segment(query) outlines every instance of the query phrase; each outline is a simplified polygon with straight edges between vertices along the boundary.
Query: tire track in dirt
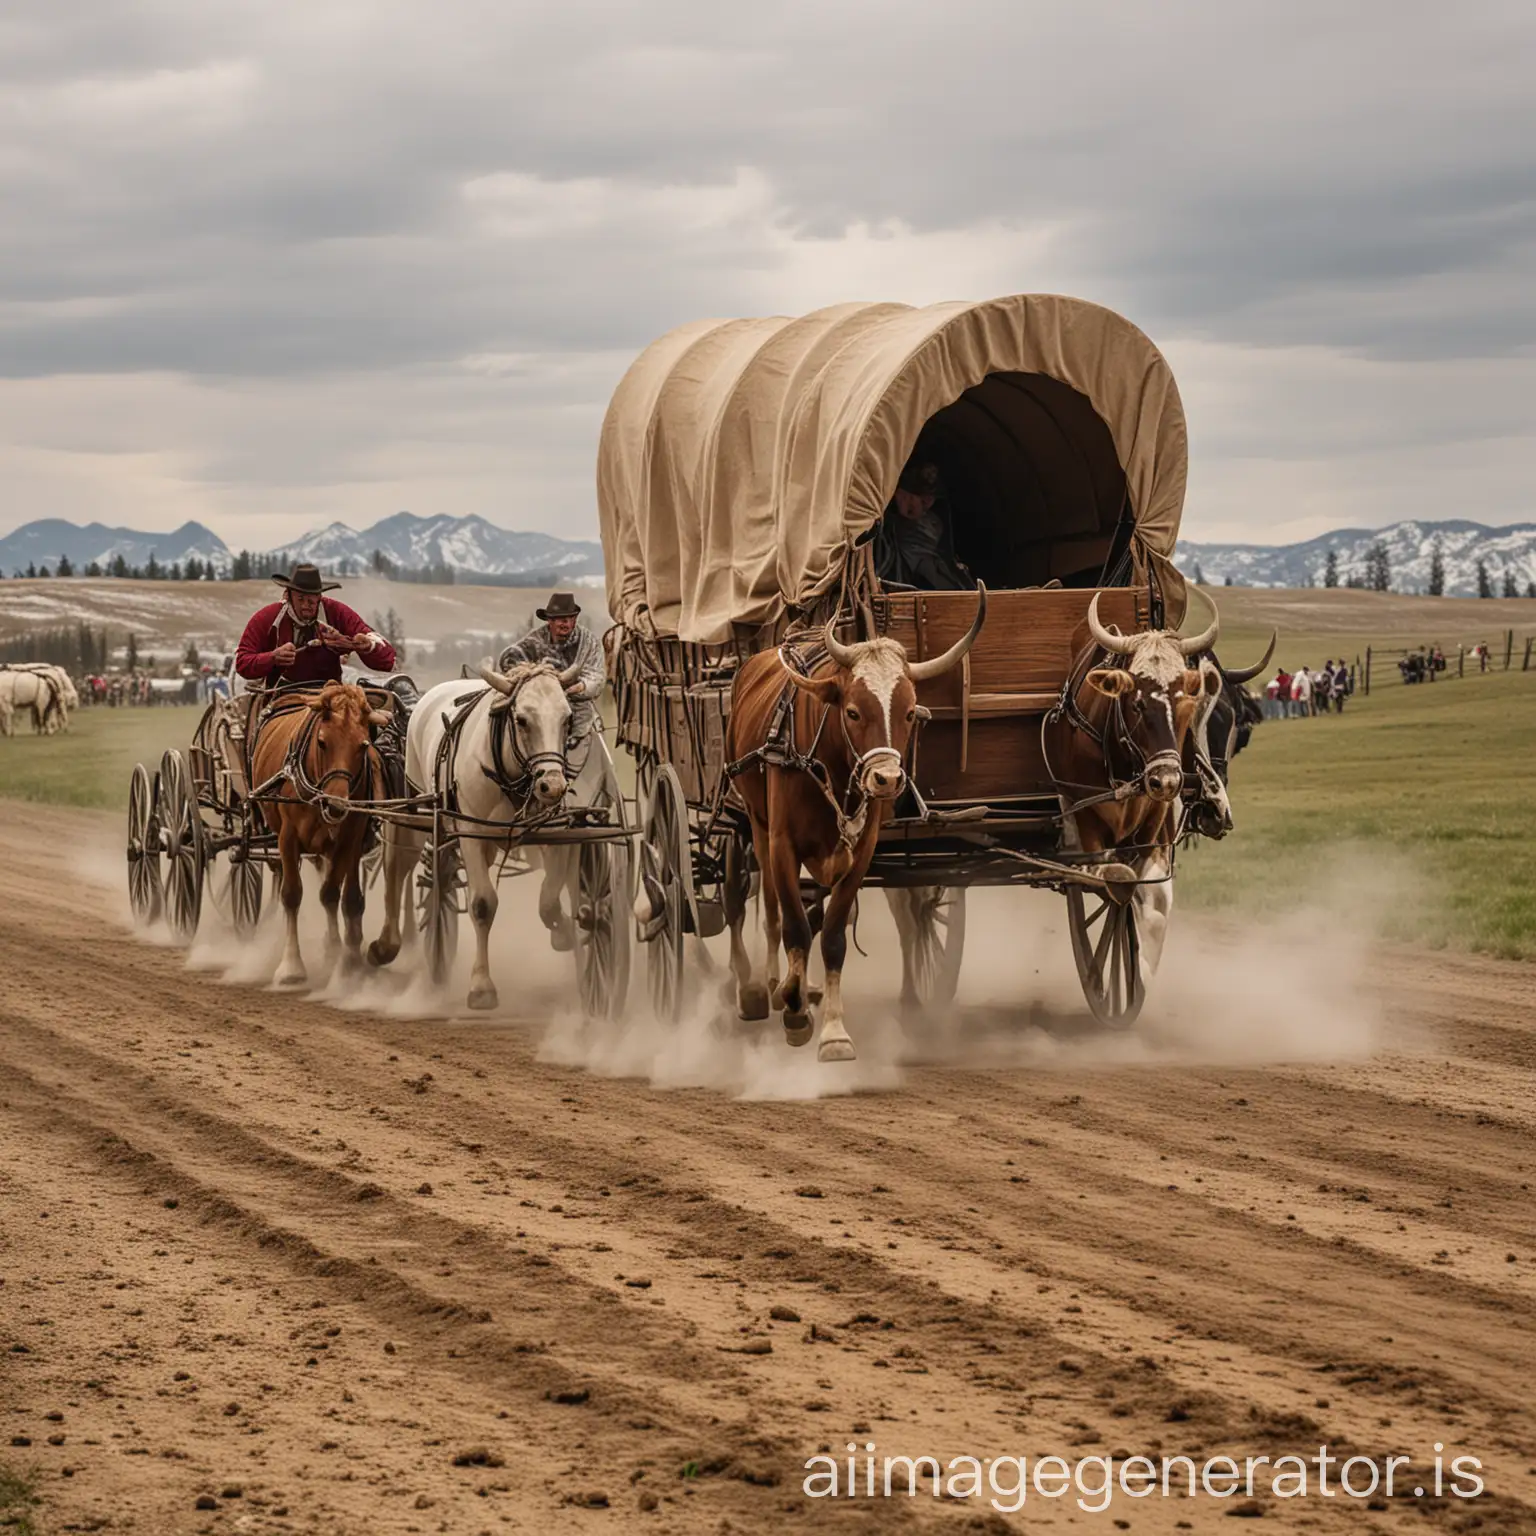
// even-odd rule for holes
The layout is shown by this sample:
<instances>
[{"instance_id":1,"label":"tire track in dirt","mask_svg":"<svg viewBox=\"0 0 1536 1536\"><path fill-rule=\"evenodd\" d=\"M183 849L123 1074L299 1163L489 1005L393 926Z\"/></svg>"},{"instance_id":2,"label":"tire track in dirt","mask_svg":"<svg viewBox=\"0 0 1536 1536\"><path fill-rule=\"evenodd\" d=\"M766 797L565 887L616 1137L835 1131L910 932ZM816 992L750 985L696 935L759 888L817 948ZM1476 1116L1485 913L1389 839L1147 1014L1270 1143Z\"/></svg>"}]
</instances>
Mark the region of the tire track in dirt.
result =
<instances>
[{"instance_id":1,"label":"tire track in dirt","mask_svg":"<svg viewBox=\"0 0 1536 1536\"><path fill-rule=\"evenodd\" d=\"M189 1246L200 1285L188 1299L137 1246L121 1268L174 1325L180 1307L227 1308L232 1296L280 1290L299 1313L318 1300L375 1350L345 1406L317 1404L298 1363L264 1400L281 1406L263 1471L295 1513L261 1518L342 1530L373 1507L412 1506L364 1528L603 1528L657 1489L656 1529L899 1527L963 1526L976 1504L813 1505L799 1494L797 1466L819 1446L872 1436L885 1453L1279 1452L1318 1444L1421 1453L1445 1436L1483 1456L1496 1497L1477 1503L1486 1530L1530 1528L1525 1470L1536 1458L1524 1387L1530 1378L1533 1243L1520 1186L1528 1181L1532 979L1526 970L1442 957L1398 959L1403 1046L1370 1062L1308 1068L914 1069L900 1092L813 1103L731 1103L704 1089L664 1092L540 1062L538 1025L380 1018L222 984L101 923L38 847L79 838L89 819L0 811L0 878L15 916L0 940L6 1175L49 1199L45 1170L67 1155L109 1223L132 1210L151 1244ZM59 1484L62 1509L89 1483L117 1488L148 1530L165 1511L115 1455ZM322 1472L327 1412L349 1412L353 1485ZM411 1384L408 1413L361 1419L363 1391L388 1394L383 1360ZM1373 1514L1382 1526L1467 1515L1452 1501L1411 1501ZM495 1441L507 1469L452 1469L445 1445ZM51 1359L49 1380L83 1393L84 1334ZM1135 1507L1136 1529L1169 1529L1191 1509L1176 1501ZM58 1285L84 1302L106 1284L61 1255ZM1320 1529L1352 1528L1362 1511L1310 1501L1304 1515ZM190 1409L141 1385L138 1416ZM203 1462L169 1462L181 1500ZM601 1484L612 1510L564 1503ZM1031 1527L1076 1512L1032 1505ZM543 1396L588 1391L579 1408ZM679 1480L689 1461L714 1471Z\"/></svg>"}]
</instances>

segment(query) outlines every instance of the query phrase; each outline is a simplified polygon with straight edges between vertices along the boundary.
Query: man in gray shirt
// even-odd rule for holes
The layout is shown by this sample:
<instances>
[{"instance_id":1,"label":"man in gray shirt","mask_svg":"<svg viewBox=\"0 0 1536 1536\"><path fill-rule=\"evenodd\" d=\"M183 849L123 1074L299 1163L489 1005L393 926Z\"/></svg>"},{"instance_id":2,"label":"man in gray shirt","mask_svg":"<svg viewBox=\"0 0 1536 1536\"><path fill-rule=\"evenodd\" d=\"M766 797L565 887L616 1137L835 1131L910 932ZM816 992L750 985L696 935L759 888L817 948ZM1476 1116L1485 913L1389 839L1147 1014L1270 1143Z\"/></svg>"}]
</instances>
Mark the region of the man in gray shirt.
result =
<instances>
[{"instance_id":1,"label":"man in gray shirt","mask_svg":"<svg viewBox=\"0 0 1536 1536\"><path fill-rule=\"evenodd\" d=\"M519 663L548 662L560 672L580 663L578 679L566 689L572 708L570 731L572 740L583 744L596 723L598 707L606 675L600 639L579 622L580 609L571 592L555 592L546 607L535 610L539 622L524 638L503 650L497 666L503 673Z\"/></svg>"}]
</instances>

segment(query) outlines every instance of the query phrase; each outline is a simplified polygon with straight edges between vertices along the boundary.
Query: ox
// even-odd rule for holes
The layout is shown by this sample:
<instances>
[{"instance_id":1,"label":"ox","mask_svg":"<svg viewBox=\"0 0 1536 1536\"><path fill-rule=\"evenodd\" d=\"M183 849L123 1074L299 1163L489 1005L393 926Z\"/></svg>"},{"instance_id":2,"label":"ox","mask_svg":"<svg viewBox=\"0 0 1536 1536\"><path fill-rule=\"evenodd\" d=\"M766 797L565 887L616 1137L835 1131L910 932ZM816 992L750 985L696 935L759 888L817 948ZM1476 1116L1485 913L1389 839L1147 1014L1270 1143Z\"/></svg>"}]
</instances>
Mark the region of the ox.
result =
<instances>
[{"instance_id":1,"label":"ox","mask_svg":"<svg viewBox=\"0 0 1536 1536\"><path fill-rule=\"evenodd\" d=\"M388 723L388 712L372 709L364 691L357 685L330 682L319 691L281 695L261 718L252 750L252 774L259 788L262 816L277 837L282 868L281 895L287 922L286 942L275 983L281 987L302 985L308 979L298 940L298 913L302 901L301 858L312 857L326 866L320 896L328 920L327 953L332 956L342 947L336 911L340 904L346 919L346 963L350 969L360 965L364 898L358 867L368 826L368 813L349 809L350 801L369 799L383 778L377 751L371 744L370 727Z\"/></svg>"},{"instance_id":2,"label":"ox","mask_svg":"<svg viewBox=\"0 0 1536 1536\"><path fill-rule=\"evenodd\" d=\"M806 976L812 934L799 887L802 867L828 894L820 935L826 990L818 1056L824 1062L853 1060L857 1054L844 1024L840 986L849 917L880 833L906 780L904 758L917 713L915 685L955 667L972 647L985 619L986 592L980 588L976 617L967 635L939 657L911 664L901 643L885 638L845 645L828 623L821 639L827 655L804 676L773 650L749 657L735 678L726 742L736 794L747 809L759 869L767 940L766 983L755 980L742 936L744 913L739 906L730 910L731 958L742 1018L761 1019L781 1007L787 1043L804 1046L814 1033ZM787 955L787 972L781 987L775 975L781 941Z\"/></svg>"},{"instance_id":3,"label":"ox","mask_svg":"<svg viewBox=\"0 0 1536 1536\"><path fill-rule=\"evenodd\" d=\"M1221 682L1213 697L1207 685L1194 727L1184 745L1185 774L1196 774L1205 792L1191 809L1190 826L1202 835L1218 839L1231 830L1233 824L1227 790L1230 762L1249 742L1253 727L1263 718L1257 702L1243 685L1266 669L1279 637L1275 632L1260 662L1249 668L1229 669L1220 667L1214 656L1200 658L1201 674L1214 673Z\"/></svg>"},{"instance_id":4,"label":"ox","mask_svg":"<svg viewBox=\"0 0 1536 1536\"><path fill-rule=\"evenodd\" d=\"M1147 631L1128 636L1104 627L1099 618L1096 593L1086 619L1093 644L1074 667L1058 707L1045 719L1043 738L1053 776L1068 792L1082 797L1070 809L1081 851L1119 855L1143 882L1135 890L1142 964L1147 975L1157 968L1172 904L1171 851L1177 831L1186 747L1197 724L1202 725L1222 690L1222 673L1213 665L1191 665L1217 639L1219 619L1200 635L1186 639L1167 631ZM1107 652L1114 666L1091 666L1098 652Z\"/></svg>"}]
</instances>

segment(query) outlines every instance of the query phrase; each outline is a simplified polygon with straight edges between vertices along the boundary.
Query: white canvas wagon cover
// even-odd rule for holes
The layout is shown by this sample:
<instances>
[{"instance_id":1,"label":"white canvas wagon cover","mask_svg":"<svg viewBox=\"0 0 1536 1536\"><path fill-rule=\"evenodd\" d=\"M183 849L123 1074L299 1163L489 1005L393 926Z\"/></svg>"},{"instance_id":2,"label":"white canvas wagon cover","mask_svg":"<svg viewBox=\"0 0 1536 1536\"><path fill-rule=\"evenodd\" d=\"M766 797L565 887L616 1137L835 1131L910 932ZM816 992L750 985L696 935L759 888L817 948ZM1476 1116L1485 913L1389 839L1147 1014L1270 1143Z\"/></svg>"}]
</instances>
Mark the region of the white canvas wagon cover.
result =
<instances>
[{"instance_id":1,"label":"white canvas wagon cover","mask_svg":"<svg viewBox=\"0 0 1536 1536\"><path fill-rule=\"evenodd\" d=\"M599 441L597 485L609 608L615 619L652 632L705 643L727 640L736 626L756 627L826 591L839 579L848 548L881 518L925 423L967 396L960 429L1017 444L1049 416L1004 381L1054 380L1087 399L1118 460L1115 495L1129 504L1137 561L1157 567L1174 619L1183 611L1183 585L1171 565L1186 483L1187 437L1177 386L1164 357L1136 326L1103 306L1058 295L1016 295L983 302L949 302L918 308L889 303L845 303L801 317L696 321L667 333L639 354L613 394Z\"/></svg>"}]
</instances>

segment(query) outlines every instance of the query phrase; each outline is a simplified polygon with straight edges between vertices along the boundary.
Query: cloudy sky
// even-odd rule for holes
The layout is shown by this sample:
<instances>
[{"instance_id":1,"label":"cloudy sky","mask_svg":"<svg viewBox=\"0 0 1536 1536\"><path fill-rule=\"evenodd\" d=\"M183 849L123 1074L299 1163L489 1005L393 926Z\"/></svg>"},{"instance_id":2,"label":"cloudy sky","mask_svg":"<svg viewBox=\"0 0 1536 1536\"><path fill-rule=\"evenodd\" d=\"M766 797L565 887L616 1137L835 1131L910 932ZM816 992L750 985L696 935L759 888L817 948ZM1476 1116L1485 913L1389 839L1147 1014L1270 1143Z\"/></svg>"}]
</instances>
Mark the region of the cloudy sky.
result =
<instances>
[{"instance_id":1,"label":"cloudy sky","mask_svg":"<svg viewBox=\"0 0 1536 1536\"><path fill-rule=\"evenodd\" d=\"M1034 290L1069 291L1122 309L1157 340L1178 373L1191 425L1190 536L1275 541L1406 516L1536 520L1536 13L1530 0L948 0L803 0L746 7L704 0L492 5L454 0L6 0L0 32L0 533L39 515L166 529L197 517L237 544L268 548L334 517L361 526L399 510L483 515L503 525L594 536L592 460L605 399L633 353L672 324L704 315L794 313L849 297L926 301Z\"/></svg>"}]
</instances>

